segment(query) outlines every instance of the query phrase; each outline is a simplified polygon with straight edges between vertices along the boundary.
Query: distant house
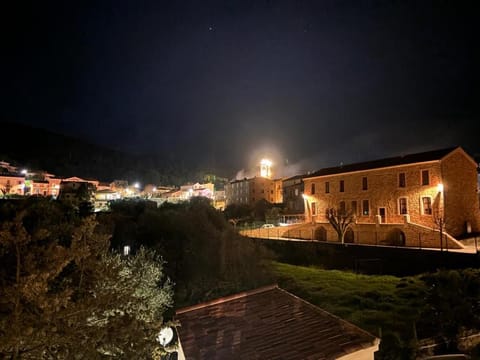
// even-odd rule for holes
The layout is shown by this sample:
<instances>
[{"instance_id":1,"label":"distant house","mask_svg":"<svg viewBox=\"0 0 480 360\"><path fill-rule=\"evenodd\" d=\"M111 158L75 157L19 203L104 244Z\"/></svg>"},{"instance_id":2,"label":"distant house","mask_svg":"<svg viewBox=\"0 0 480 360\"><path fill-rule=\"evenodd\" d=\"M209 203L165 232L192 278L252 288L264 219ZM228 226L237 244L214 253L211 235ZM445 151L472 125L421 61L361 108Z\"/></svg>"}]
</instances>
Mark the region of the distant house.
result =
<instances>
[{"instance_id":1,"label":"distant house","mask_svg":"<svg viewBox=\"0 0 480 360\"><path fill-rule=\"evenodd\" d=\"M67 178L64 178L63 181L66 182L78 182L80 183L87 182L91 184L95 187L95 190L98 187L100 182L98 180L94 179L87 179L76 177L71 177Z\"/></svg>"},{"instance_id":2,"label":"distant house","mask_svg":"<svg viewBox=\"0 0 480 360\"><path fill-rule=\"evenodd\" d=\"M83 181L62 181L60 184L60 190L58 198L59 200L73 202L89 202L93 205L95 201L95 186L91 182Z\"/></svg>"},{"instance_id":3,"label":"distant house","mask_svg":"<svg viewBox=\"0 0 480 360\"><path fill-rule=\"evenodd\" d=\"M225 190L226 206L234 204L243 204L250 205L254 204L260 200L265 200L270 203L275 203L277 198L276 193L276 186L275 188L276 181L265 177L253 177L251 178L247 178L240 180L235 180L225 185Z\"/></svg>"},{"instance_id":4,"label":"distant house","mask_svg":"<svg viewBox=\"0 0 480 360\"><path fill-rule=\"evenodd\" d=\"M41 196L49 196L50 194L50 184L48 180L35 180L31 181L30 195Z\"/></svg>"},{"instance_id":5,"label":"distant house","mask_svg":"<svg viewBox=\"0 0 480 360\"><path fill-rule=\"evenodd\" d=\"M214 300L182 309L176 310L176 319L181 323L177 329L179 340L179 359L287 359L291 360L316 359L373 360L379 345L379 339L364 330L313 305L276 286L269 286Z\"/></svg>"},{"instance_id":6,"label":"distant house","mask_svg":"<svg viewBox=\"0 0 480 360\"><path fill-rule=\"evenodd\" d=\"M24 175L8 173L4 173L0 175L0 196L12 195L13 194L20 195L24 195L25 179Z\"/></svg>"},{"instance_id":7,"label":"distant house","mask_svg":"<svg viewBox=\"0 0 480 360\"><path fill-rule=\"evenodd\" d=\"M326 209L331 207L354 213L356 220L349 235L349 241L361 243L367 241L398 245L432 247L448 246L452 248L459 248L463 246L454 239L458 236L480 231L480 218L479 199L477 195L477 171L478 165L461 147L455 147L376 160L322 169L303 178L307 221L317 226L319 234L327 234L326 229L330 228L326 215ZM446 233L445 245L439 242L439 224L440 220ZM324 235L323 240L334 240L336 234Z\"/></svg>"},{"instance_id":8,"label":"distant house","mask_svg":"<svg viewBox=\"0 0 480 360\"><path fill-rule=\"evenodd\" d=\"M109 206L109 202L117 200L121 198L121 196L118 192L108 189L104 189L102 190L97 190L95 193L95 211L101 211L108 210Z\"/></svg>"}]
</instances>

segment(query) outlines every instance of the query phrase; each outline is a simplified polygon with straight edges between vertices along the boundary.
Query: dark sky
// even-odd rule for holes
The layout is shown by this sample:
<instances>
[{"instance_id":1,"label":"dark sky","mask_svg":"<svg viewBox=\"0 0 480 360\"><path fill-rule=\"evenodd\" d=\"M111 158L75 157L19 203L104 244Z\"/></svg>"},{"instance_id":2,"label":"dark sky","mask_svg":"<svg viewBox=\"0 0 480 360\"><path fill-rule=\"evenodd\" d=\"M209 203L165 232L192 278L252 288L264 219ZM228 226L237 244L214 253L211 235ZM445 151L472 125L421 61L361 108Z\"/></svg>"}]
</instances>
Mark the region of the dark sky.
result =
<instances>
[{"instance_id":1,"label":"dark sky","mask_svg":"<svg viewBox=\"0 0 480 360\"><path fill-rule=\"evenodd\" d=\"M341 1L276 1L272 0L176 1L83 1L45 1L20 2L2 11L2 117L10 121L26 123L82 138L124 151L172 156L194 166L207 167L231 174L243 168L247 169L262 156L272 156L277 165L288 163L294 172L412 152L461 145L472 153L480 153L479 129L479 47L478 14L472 1Z\"/></svg>"}]
</instances>

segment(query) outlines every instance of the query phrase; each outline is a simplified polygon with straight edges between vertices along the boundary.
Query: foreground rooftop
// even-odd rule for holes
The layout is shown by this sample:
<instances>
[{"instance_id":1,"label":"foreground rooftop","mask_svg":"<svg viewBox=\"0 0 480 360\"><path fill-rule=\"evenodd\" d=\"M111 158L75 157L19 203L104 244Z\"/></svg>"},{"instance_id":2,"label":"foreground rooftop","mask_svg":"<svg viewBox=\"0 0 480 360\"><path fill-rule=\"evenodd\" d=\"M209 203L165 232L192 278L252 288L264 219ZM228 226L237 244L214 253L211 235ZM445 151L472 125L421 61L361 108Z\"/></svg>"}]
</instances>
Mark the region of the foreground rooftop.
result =
<instances>
[{"instance_id":1,"label":"foreground rooftop","mask_svg":"<svg viewBox=\"0 0 480 360\"><path fill-rule=\"evenodd\" d=\"M373 353L378 349L379 339L354 325L319 308L274 285L265 287L177 310L176 317L180 324L178 331L181 348L179 358L192 359L345 359L373 359Z\"/></svg>"}]
</instances>

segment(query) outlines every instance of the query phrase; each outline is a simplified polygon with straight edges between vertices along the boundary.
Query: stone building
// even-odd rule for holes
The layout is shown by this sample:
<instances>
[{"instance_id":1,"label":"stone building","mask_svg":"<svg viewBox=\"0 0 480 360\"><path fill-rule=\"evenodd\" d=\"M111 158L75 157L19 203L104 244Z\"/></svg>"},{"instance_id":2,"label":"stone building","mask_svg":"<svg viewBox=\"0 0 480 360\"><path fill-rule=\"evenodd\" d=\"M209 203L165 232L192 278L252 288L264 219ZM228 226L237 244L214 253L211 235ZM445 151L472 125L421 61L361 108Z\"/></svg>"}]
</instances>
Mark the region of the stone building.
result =
<instances>
[{"instance_id":1,"label":"stone building","mask_svg":"<svg viewBox=\"0 0 480 360\"><path fill-rule=\"evenodd\" d=\"M360 232L381 233L380 243L388 243L393 237L397 244L415 247L421 240L424 247L436 247L443 246L439 231L445 232L445 246L462 247L454 238L473 232L480 232L480 219L479 200L477 194L477 163L460 147L450 148L322 169L303 178L306 207L305 212L307 221L316 224L326 224L325 230L329 226L325 213L327 208L334 208L353 212L356 220L349 235L350 241L355 242L355 234ZM325 231L321 229L319 237Z\"/></svg>"},{"instance_id":2,"label":"stone building","mask_svg":"<svg viewBox=\"0 0 480 360\"><path fill-rule=\"evenodd\" d=\"M250 205L255 203L258 201L263 199L271 203L276 203L277 193L275 186L276 181L263 177L254 177L252 178L246 178L242 180L235 180L225 185L225 191L226 205L237 204L243 204Z\"/></svg>"},{"instance_id":3,"label":"stone building","mask_svg":"<svg viewBox=\"0 0 480 360\"><path fill-rule=\"evenodd\" d=\"M303 214L305 210L305 202L303 196L304 190L304 186L303 179L304 175L297 175L292 177L284 179L282 184L283 190L283 202L285 206L287 213L294 214Z\"/></svg>"}]
</instances>

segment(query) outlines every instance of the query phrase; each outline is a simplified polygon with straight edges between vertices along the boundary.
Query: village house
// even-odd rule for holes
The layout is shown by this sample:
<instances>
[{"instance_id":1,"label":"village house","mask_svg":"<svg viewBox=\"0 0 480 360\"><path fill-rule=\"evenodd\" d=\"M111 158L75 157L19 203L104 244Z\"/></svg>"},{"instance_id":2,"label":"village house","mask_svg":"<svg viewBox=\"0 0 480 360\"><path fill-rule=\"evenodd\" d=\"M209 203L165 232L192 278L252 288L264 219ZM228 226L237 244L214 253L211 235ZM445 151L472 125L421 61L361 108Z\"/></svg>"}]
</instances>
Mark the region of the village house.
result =
<instances>
[{"instance_id":1,"label":"village house","mask_svg":"<svg viewBox=\"0 0 480 360\"><path fill-rule=\"evenodd\" d=\"M477 191L477 172L478 164L460 147L450 148L322 169L303 178L306 221L317 226L316 235L319 240L335 240L335 235L328 231L329 227L326 211L330 207L343 211L351 211L355 217L355 221L346 237L350 242L413 246L462 248L462 245L454 239L480 230L480 212Z\"/></svg>"},{"instance_id":2,"label":"village house","mask_svg":"<svg viewBox=\"0 0 480 360\"><path fill-rule=\"evenodd\" d=\"M0 176L0 196L12 195L13 194L20 195L24 195L25 180L25 176L20 174L6 173L2 173Z\"/></svg>"},{"instance_id":3,"label":"village house","mask_svg":"<svg viewBox=\"0 0 480 360\"><path fill-rule=\"evenodd\" d=\"M272 179L272 163L268 160L262 158L256 173L259 176L234 180L226 184L225 185L225 204L226 206L234 204L252 205L261 200L264 200L270 203L275 204L283 202L283 194L282 179Z\"/></svg>"},{"instance_id":4,"label":"village house","mask_svg":"<svg viewBox=\"0 0 480 360\"><path fill-rule=\"evenodd\" d=\"M225 189L226 205L237 204L243 204L250 205L255 203L260 200L265 200L271 203L275 203L276 198L275 181L271 179L263 177L254 177L252 178L246 178L242 180L235 180L225 185Z\"/></svg>"}]
</instances>

